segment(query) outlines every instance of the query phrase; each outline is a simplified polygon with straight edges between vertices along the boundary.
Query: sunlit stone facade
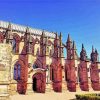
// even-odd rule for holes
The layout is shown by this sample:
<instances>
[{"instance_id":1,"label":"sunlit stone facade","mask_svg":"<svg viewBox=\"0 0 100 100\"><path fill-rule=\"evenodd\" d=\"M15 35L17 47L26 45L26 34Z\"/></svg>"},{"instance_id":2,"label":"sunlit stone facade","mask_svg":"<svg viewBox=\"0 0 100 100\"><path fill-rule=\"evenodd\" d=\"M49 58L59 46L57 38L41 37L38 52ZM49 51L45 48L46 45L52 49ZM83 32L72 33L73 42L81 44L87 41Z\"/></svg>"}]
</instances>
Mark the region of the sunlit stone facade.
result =
<instances>
[{"instance_id":1,"label":"sunlit stone facade","mask_svg":"<svg viewBox=\"0 0 100 100\"><path fill-rule=\"evenodd\" d=\"M6 49L9 48L3 53L7 53L9 52L10 57L9 66L7 67L0 62L0 91L2 91L2 86L7 86L8 88L7 89L8 93L13 94L20 93L18 94L23 94L33 92L44 93L49 90L50 91L61 92L64 90L69 90L70 92L74 92L81 88L84 92L89 90L89 88L93 88L95 90L97 90L97 88L94 88L96 84L97 85L98 85L98 90L100 89L99 82L99 70L98 53L96 49L95 52L93 48L91 56L91 62L86 56L86 52L84 48L84 46L82 46L82 50L79 57L77 54L75 42L72 42L72 41L69 35L66 44L62 44L62 34L58 35L57 33L50 32L43 30L34 29L32 28L14 24L2 21L0 21L0 49L0 53L1 54L2 49ZM67 51L67 55L66 59L64 58L64 54L63 50L65 47ZM2 77L3 74L7 75L8 78L9 76L9 80L5 81L5 83L2 81L7 79ZM90 73L96 73L96 78L98 78L94 80L95 76ZM79 70L80 72L81 77L79 77ZM9 58L3 58L6 60ZM95 66L92 68L91 70L91 66ZM1 56L5 56L4 55L0 55L1 59ZM89 83L90 87L87 86ZM93 81L91 83L90 79L91 80ZM4 70L2 69L6 69L6 71ZM85 90L82 88L86 88ZM8 57L8 53L7 55L7 57ZM6 45L8 46L3 46ZM7 63L8 65L8 60ZM80 66L80 71L79 69ZM9 69L9 74L8 72Z\"/></svg>"}]
</instances>

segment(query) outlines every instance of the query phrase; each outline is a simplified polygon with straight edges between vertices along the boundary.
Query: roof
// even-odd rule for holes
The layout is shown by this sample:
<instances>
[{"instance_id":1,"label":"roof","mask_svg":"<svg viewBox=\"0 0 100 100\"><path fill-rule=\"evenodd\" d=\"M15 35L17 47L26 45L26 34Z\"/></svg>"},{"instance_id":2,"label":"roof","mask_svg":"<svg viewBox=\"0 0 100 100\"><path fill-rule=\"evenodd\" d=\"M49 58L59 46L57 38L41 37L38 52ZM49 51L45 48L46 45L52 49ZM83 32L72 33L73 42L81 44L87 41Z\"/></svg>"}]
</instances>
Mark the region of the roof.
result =
<instances>
[{"instance_id":1,"label":"roof","mask_svg":"<svg viewBox=\"0 0 100 100\"><path fill-rule=\"evenodd\" d=\"M3 21L0 21L0 28L8 28L8 25L11 24L11 29L15 31L24 32L22 33L26 32L26 30L27 26L20 25L7 22ZM42 32L44 31L45 35L45 36L55 38L55 33L46 31L46 30L35 29L35 28L28 27L29 29L29 31L31 34L42 35Z\"/></svg>"}]
</instances>

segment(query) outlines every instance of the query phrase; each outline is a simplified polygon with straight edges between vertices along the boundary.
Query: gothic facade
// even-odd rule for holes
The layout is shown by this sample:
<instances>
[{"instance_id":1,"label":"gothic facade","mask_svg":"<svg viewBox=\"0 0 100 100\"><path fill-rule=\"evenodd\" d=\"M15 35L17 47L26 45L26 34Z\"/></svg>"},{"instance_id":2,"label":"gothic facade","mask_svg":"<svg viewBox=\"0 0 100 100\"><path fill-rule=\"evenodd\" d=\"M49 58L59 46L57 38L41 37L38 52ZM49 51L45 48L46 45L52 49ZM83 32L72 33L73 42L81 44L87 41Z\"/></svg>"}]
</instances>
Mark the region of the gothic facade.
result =
<instances>
[{"instance_id":1,"label":"gothic facade","mask_svg":"<svg viewBox=\"0 0 100 100\"><path fill-rule=\"evenodd\" d=\"M78 90L76 89L81 89L83 91L87 91L91 88L95 91L100 90L100 85L99 78L100 80L99 73L99 68L100 64L98 60L98 52L92 48L92 52L89 60L87 57L86 51L83 44L82 45L82 49L80 53L80 56L78 56L76 46L74 40L73 42L68 34L68 36L66 44L62 44L62 34L58 35L57 33L50 32L43 30L39 30L19 25L13 24L6 22L0 21L0 44L6 44L11 46L11 54L12 58L10 67L8 77L9 75L9 81L7 85L9 88L9 93L13 93L26 94L27 92L31 92L44 93L49 89L50 89L56 92L62 92L64 88L65 89L71 92L75 92ZM66 59L64 58L64 54L63 49L65 48L67 52ZM2 68L0 68L0 72L3 72ZM1 82L0 80L0 85L5 83ZM1 64L0 67L2 66Z\"/></svg>"}]
</instances>

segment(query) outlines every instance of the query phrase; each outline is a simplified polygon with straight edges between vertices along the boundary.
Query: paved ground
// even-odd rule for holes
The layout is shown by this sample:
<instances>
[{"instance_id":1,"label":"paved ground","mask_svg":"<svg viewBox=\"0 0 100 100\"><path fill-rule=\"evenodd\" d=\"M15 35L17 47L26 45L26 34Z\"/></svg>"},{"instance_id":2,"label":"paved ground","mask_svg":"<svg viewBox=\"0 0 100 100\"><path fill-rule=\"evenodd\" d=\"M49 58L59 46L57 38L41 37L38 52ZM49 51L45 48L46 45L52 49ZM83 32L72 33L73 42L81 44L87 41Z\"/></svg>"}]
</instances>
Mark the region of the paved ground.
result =
<instances>
[{"instance_id":1,"label":"paved ground","mask_svg":"<svg viewBox=\"0 0 100 100\"><path fill-rule=\"evenodd\" d=\"M11 96L11 100L70 100L74 98L75 98L75 94L81 94L94 93L100 93L100 90L99 92L95 91L84 92L79 90L78 92L72 92L74 93L66 91L65 91L62 93L48 92L44 93L46 94L37 93L33 93L25 95L19 95L19 94Z\"/></svg>"}]
</instances>

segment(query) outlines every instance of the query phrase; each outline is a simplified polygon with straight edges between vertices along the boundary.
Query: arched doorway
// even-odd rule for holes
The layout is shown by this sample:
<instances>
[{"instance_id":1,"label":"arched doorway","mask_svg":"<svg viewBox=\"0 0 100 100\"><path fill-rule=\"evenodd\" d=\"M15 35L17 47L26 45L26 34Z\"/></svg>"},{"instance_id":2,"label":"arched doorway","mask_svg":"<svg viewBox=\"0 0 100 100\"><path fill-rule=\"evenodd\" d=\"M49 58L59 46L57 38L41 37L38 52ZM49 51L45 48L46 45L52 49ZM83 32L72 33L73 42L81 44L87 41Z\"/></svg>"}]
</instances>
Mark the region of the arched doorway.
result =
<instances>
[{"instance_id":1,"label":"arched doorway","mask_svg":"<svg viewBox=\"0 0 100 100\"><path fill-rule=\"evenodd\" d=\"M44 93L45 92L45 88L46 80L45 72L43 73L38 73L34 74L32 78L33 82L32 87L34 92L40 93Z\"/></svg>"},{"instance_id":2,"label":"arched doorway","mask_svg":"<svg viewBox=\"0 0 100 100\"><path fill-rule=\"evenodd\" d=\"M37 86L36 88L37 84L37 80L35 76L33 79L33 91L37 91Z\"/></svg>"}]
</instances>

